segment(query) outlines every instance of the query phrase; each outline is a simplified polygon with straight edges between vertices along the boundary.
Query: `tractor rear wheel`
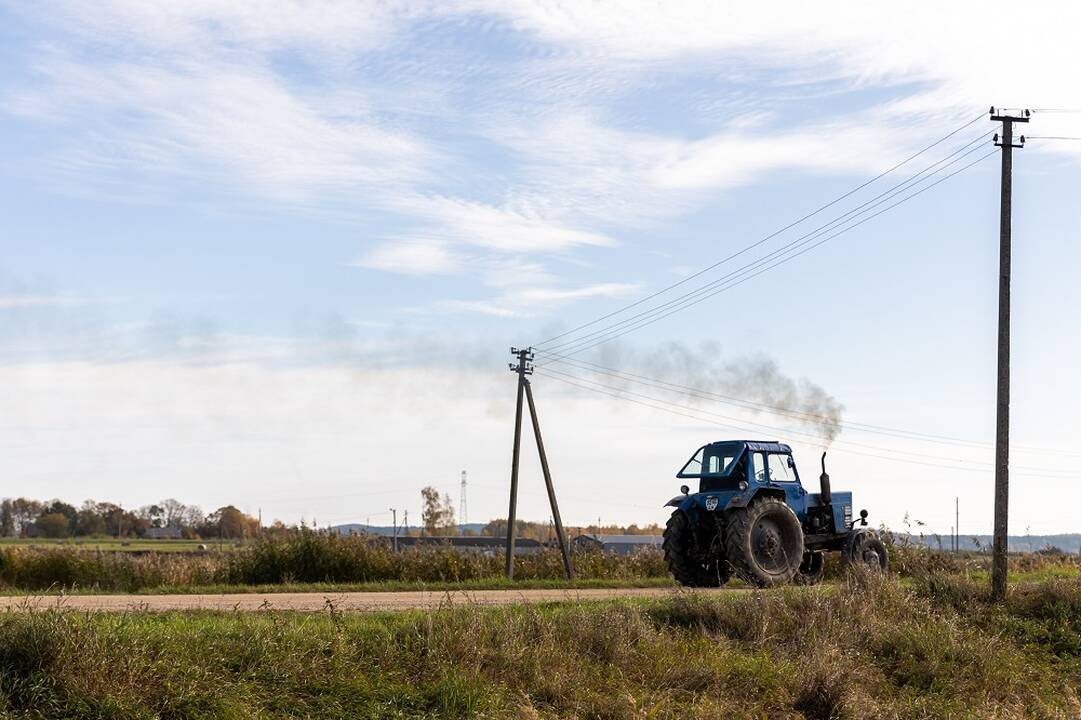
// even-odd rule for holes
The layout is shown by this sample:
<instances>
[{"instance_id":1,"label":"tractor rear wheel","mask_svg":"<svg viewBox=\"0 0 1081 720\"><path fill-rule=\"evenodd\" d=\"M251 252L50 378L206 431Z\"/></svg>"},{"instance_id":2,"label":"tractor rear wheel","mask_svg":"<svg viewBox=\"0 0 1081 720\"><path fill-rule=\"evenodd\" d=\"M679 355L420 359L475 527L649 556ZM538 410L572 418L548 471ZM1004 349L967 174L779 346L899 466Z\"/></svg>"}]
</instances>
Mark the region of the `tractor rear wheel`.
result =
<instances>
[{"instance_id":1,"label":"tractor rear wheel","mask_svg":"<svg viewBox=\"0 0 1081 720\"><path fill-rule=\"evenodd\" d=\"M669 519L663 534L663 545L664 557L670 573L679 584L686 587L717 587L727 582L730 574L719 547L720 538L716 535L708 548L701 548L690 522L683 510L676 510Z\"/></svg>"},{"instance_id":2,"label":"tractor rear wheel","mask_svg":"<svg viewBox=\"0 0 1081 720\"><path fill-rule=\"evenodd\" d=\"M759 587L769 587L789 582L798 571L804 555L804 541L802 528L797 517L790 507L778 498L763 497L753 501L749 507L730 511L727 516L725 542L728 562L740 578Z\"/></svg>"}]
</instances>

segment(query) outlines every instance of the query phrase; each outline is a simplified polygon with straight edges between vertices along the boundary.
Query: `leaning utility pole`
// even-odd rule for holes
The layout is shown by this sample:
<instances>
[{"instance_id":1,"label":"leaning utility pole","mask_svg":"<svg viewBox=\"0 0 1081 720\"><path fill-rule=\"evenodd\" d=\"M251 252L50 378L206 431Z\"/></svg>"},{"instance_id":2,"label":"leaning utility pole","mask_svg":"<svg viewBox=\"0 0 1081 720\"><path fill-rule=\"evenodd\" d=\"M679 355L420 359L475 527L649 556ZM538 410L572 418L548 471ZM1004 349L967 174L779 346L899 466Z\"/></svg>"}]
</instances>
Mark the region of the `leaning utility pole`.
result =
<instances>
[{"instance_id":1,"label":"leaning utility pole","mask_svg":"<svg viewBox=\"0 0 1081 720\"><path fill-rule=\"evenodd\" d=\"M574 579L574 571L559 511L536 410L530 382L527 376L533 373L532 361L534 356L531 348L519 349L511 347L511 353L517 357L517 363L511 363L508 368L518 374L516 411L511 473L511 484L508 517L505 571L508 579L513 579L513 565L520 450L523 403L523 395L527 398L533 429L549 500L555 525L567 579Z\"/></svg>"},{"instance_id":2,"label":"leaning utility pole","mask_svg":"<svg viewBox=\"0 0 1081 720\"><path fill-rule=\"evenodd\" d=\"M994 524L992 572L992 598L997 601L1005 600L1007 585L1009 463L1010 338L1011 229L1012 211L1012 148L1023 148L1024 136L1016 146L1013 141L1013 122L1028 123L1029 110L1022 115L1013 115L998 111L991 107L991 120L1002 123L1001 136L995 134L995 144L1002 148L1001 161L1000 246L999 281L996 438Z\"/></svg>"}]
</instances>

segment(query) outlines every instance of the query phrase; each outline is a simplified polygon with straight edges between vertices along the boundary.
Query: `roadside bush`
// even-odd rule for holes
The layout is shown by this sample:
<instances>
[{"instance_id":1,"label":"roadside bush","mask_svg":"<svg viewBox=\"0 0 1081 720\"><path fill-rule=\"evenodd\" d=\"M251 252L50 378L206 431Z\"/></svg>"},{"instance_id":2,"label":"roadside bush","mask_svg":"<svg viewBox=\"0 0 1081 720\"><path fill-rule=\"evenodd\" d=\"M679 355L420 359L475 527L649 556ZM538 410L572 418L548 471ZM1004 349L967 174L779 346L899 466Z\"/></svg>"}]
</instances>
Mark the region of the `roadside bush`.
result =
<instances>
[{"instance_id":1,"label":"roadside bush","mask_svg":"<svg viewBox=\"0 0 1081 720\"><path fill-rule=\"evenodd\" d=\"M465 552L448 547L403 550L397 553L384 541L355 536L337 536L305 531L292 536L265 538L230 553L138 553L86 550L70 547L0 547L0 586L23 590L89 590L127 592L163 588L185 588L214 585L270 585L290 583L347 583L392 582L442 583L496 579L503 577L503 556ZM586 580L630 580L668 576L660 552L649 551L629 556L618 556L594 551L574 554L577 577ZM524 580L558 580L564 576L560 552L546 549L536 554L515 556L515 577Z\"/></svg>"},{"instance_id":2,"label":"roadside bush","mask_svg":"<svg viewBox=\"0 0 1081 720\"><path fill-rule=\"evenodd\" d=\"M504 571L502 554L484 554L447 548L410 549L395 553L385 541L356 536L340 536L303 531L297 537L260 540L229 555L223 581L235 584L274 584L286 582L316 582L357 583L377 581L454 582L500 577ZM646 551L630 556L619 556L598 552L575 553L574 560L577 575L584 579L626 579L667 576L662 555L656 551ZM515 577L522 579L558 579L564 577L561 554L553 549L539 552L515 557Z\"/></svg>"},{"instance_id":3,"label":"roadside bush","mask_svg":"<svg viewBox=\"0 0 1081 720\"><path fill-rule=\"evenodd\" d=\"M69 548L7 548L0 548L0 584L7 587L29 590L68 589L78 588L128 592L153 587L206 585L219 581L221 571L219 557L211 555L191 555L176 553L132 553L110 552Z\"/></svg>"}]
</instances>

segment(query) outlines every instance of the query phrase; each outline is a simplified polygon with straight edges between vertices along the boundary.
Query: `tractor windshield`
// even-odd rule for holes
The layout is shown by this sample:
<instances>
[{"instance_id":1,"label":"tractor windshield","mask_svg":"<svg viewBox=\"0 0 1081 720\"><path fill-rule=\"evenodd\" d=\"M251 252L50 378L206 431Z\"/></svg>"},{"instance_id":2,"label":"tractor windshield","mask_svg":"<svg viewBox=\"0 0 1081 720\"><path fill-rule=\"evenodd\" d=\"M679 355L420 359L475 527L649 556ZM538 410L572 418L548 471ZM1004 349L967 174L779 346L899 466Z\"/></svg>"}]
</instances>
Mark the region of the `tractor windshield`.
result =
<instances>
[{"instance_id":1,"label":"tractor windshield","mask_svg":"<svg viewBox=\"0 0 1081 720\"><path fill-rule=\"evenodd\" d=\"M716 443L700 448L684 466L677 475L678 478L719 478L728 476L737 462L744 447L742 443Z\"/></svg>"}]
</instances>

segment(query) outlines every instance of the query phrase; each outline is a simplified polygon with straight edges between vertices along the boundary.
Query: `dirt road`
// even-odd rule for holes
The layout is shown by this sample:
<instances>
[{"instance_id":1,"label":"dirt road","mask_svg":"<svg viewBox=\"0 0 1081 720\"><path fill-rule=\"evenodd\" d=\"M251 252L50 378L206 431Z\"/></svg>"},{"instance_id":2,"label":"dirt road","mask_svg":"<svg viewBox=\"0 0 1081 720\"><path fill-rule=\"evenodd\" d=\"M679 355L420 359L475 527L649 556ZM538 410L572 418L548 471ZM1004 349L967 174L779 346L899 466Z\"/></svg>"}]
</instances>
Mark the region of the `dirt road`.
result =
<instances>
[{"instance_id":1,"label":"dirt road","mask_svg":"<svg viewBox=\"0 0 1081 720\"><path fill-rule=\"evenodd\" d=\"M665 597L677 592L671 588L625 588L621 589L546 589L445 591L310 593L257 593L202 595L123 595L25 596L0 597L0 611L40 610L58 607L80 611L110 612L195 610L244 611L274 610L319 611L332 608L347 612L371 612L437 608L447 606L470 605L490 606L523 603L572 602L619 598ZM732 592L723 589L697 592Z\"/></svg>"}]
</instances>

